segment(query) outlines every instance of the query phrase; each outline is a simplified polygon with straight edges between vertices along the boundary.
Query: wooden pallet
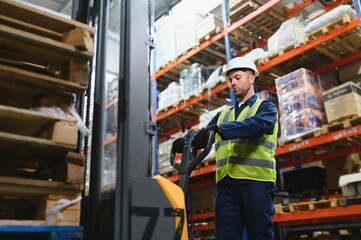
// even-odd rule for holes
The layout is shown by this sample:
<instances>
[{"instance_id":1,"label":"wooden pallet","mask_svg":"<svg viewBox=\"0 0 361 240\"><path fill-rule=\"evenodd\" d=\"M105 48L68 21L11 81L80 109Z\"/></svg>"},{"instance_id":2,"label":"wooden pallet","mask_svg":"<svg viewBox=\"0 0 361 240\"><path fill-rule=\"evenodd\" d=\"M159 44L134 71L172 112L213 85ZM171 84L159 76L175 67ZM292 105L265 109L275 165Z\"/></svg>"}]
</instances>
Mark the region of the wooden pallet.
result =
<instances>
[{"instance_id":1,"label":"wooden pallet","mask_svg":"<svg viewBox=\"0 0 361 240\"><path fill-rule=\"evenodd\" d=\"M349 128L355 126L360 125L361 123L361 116L357 115L351 115L353 116L348 116L341 119L336 120L328 124L322 126L322 134L327 134L327 133L336 131Z\"/></svg>"},{"instance_id":2,"label":"wooden pallet","mask_svg":"<svg viewBox=\"0 0 361 240\"><path fill-rule=\"evenodd\" d=\"M166 178L173 176L174 176L178 175L178 171L174 170L172 171L161 173L162 176Z\"/></svg>"},{"instance_id":3,"label":"wooden pallet","mask_svg":"<svg viewBox=\"0 0 361 240\"><path fill-rule=\"evenodd\" d=\"M0 0L0 23L23 31L35 34L39 36L61 42L65 42L68 44L78 47L82 50L92 51L93 42L92 39L96 29L86 24L55 15L33 7L12 1Z\"/></svg>"},{"instance_id":4,"label":"wooden pallet","mask_svg":"<svg viewBox=\"0 0 361 240\"><path fill-rule=\"evenodd\" d=\"M313 131L305 134L299 137L285 141L278 141L278 146L283 146L288 144L300 142L310 138L317 137L322 135L322 133L321 129L317 129Z\"/></svg>"},{"instance_id":5,"label":"wooden pallet","mask_svg":"<svg viewBox=\"0 0 361 240\"><path fill-rule=\"evenodd\" d=\"M268 62L271 59L273 59L284 54L285 53L290 51L294 49L299 47L302 44L300 43L296 43L296 44L289 46L284 47L286 48L281 49L280 48L278 52L271 55L266 58Z\"/></svg>"},{"instance_id":6,"label":"wooden pallet","mask_svg":"<svg viewBox=\"0 0 361 240\"><path fill-rule=\"evenodd\" d=\"M338 60L344 57L357 52L361 49L360 47L361 45L361 35L359 31L359 28L356 28L345 33L326 42L316 47L315 49L322 54L328 57L334 61Z\"/></svg>"},{"instance_id":7,"label":"wooden pallet","mask_svg":"<svg viewBox=\"0 0 361 240\"><path fill-rule=\"evenodd\" d=\"M292 203L286 206L279 205L275 205L275 213L277 214L288 213L292 213L302 211L311 211L317 209L328 208L337 207L338 205L338 199L336 198L331 198L331 199L315 201Z\"/></svg>"},{"instance_id":8,"label":"wooden pallet","mask_svg":"<svg viewBox=\"0 0 361 240\"><path fill-rule=\"evenodd\" d=\"M216 163L215 157L211 157L213 158L205 159L202 163L203 166L204 164L204 167L211 166L211 165L215 165Z\"/></svg>"},{"instance_id":9,"label":"wooden pallet","mask_svg":"<svg viewBox=\"0 0 361 240\"><path fill-rule=\"evenodd\" d=\"M67 183L84 184L84 165L66 162L62 162L52 161L46 158L45 161L33 161L29 162L31 159L27 159L28 161L15 158L12 158L13 161L1 157L0 171L0 175L3 176L15 177L24 178L31 180L33 179L49 181L57 181Z\"/></svg>"},{"instance_id":10,"label":"wooden pallet","mask_svg":"<svg viewBox=\"0 0 361 240\"><path fill-rule=\"evenodd\" d=\"M352 205L361 204L361 196L356 196L354 197L347 197L339 198L338 201L339 206L348 206Z\"/></svg>"},{"instance_id":11,"label":"wooden pallet","mask_svg":"<svg viewBox=\"0 0 361 240\"><path fill-rule=\"evenodd\" d=\"M222 27L217 26L217 27L210 32L204 36L199 38L197 42L197 46L198 46L202 43L208 40L215 35L221 32L222 31Z\"/></svg>"},{"instance_id":12,"label":"wooden pallet","mask_svg":"<svg viewBox=\"0 0 361 240\"><path fill-rule=\"evenodd\" d=\"M287 144L299 142L311 138L316 137L340 130L349 128L355 126L356 126L361 124L361 116L356 115L352 115L338 120L331 123L322 125L321 129L304 135L304 136L299 137L288 141L280 142L278 144L279 146L283 146Z\"/></svg>"},{"instance_id":13,"label":"wooden pallet","mask_svg":"<svg viewBox=\"0 0 361 240\"><path fill-rule=\"evenodd\" d=\"M18 108L27 109L39 106L41 101L38 100L45 98L53 100L56 106L63 105L70 106L74 101L75 94L82 93L86 88L77 84L65 81L39 74L35 74L29 71L24 71L14 68L5 66L0 64L0 105L12 106Z\"/></svg>"},{"instance_id":14,"label":"wooden pallet","mask_svg":"<svg viewBox=\"0 0 361 240\"><path fill-rule=\"evenodd\" d=\"M327 24L316 30L311 33L307 34L305 37L306 42L317 38L322 35L331 31L347 23L351 22L351 20L349 16L347 15L343 15L342 18L337 19Z\"/></svg>"},{"instance_id":15,"label":"wooden pallet","mask_svg":"<svg viewBox=\"0 0 361 240\"><path fill-rule=\"evenodd\" d=\"M231 32L230 35L232 35L232 39L236 39L238 41L242 40L242 41L247 47L252 45L252 41L258 41L259 35L266 39L272 36L279 28L283 21L277 17L269 11L267 11L260 15L259 15L254 19L246 23L236 30ZM231 21L233 25L238 19L233 19L236 21Z\"/></svg>"},{"instance_id":16,"label":"wooden pallet","mask_svg":"<svg viewBox=\"0 0 361 240\"><path fill-rule=\"evenodd\" d=\"M0 208L0 217L1 215L0 225L5 225L9 226L12 225L23 226L21 225L34 226L44 225L47 226L79 226L80 218L80 210L81 212L79 193L75 194L69 195L59 194L38 194L22 196L4 196L0 198L1 207Z\"/></svg>"},{"instance_id":17,"label":"wooden pallet","mask_svg":"<svg viewBox=\"0 0 361 240\"><path fill-rule=\"evenodd\" d=\"M61 79L78 83L85 86L87 85L88 77L88 66L87 62L93 57L93 53L86 51L78 51L76 47L49 39L30 33L10 27L4 25L0 25L0 33L2 36L2 45L3 49L0 53L0 57L7 60L7 63L20 69L27 70L38 73L42 72L45 76L44 72L50 73Z\"/></svg>"},{"instance_id":18,"label":"wooden pallet","mask_svg":"<svg viewBox=\"0 0 361 240\"><path fill-rule=\"evenodd\" d=\"M67 118L61 115L56 115L50 111L57 108L43 108L45 112L40 112L29 110L11 107L0 105L0 134L3 138L16 139L25 141L42 142L47 142L52 145L57 145L64 148L75 149L77 144L78 136L78 128L75 121ZM13 150L17 151L15 146ZM7 149L0 148L4 151Z\"/></svg>"},{"instance_id":19,"label":"wooden pallet","mask_svg":"<svg viewBox=\"0 0 361 240\"><path fill-rule=\"evenodd\" d=\"M258 4L252 1L241 1L240 3L235 5L236 6L231 6L229 17L233 22L235 22L241 19L253 11L260 7Z\"/></svg>"},{"instance_id":20,"label":"wooden pallet","mask_svg":"<svg viewBox=\"0 0 361 240\"><path fill-rule=\"evenodd\" d=\"M269 59L267 56L266 58L260 59L258 59L254 61L257 66L259 66L263 65L269 61Z\"/></svg>"}]
</instances>

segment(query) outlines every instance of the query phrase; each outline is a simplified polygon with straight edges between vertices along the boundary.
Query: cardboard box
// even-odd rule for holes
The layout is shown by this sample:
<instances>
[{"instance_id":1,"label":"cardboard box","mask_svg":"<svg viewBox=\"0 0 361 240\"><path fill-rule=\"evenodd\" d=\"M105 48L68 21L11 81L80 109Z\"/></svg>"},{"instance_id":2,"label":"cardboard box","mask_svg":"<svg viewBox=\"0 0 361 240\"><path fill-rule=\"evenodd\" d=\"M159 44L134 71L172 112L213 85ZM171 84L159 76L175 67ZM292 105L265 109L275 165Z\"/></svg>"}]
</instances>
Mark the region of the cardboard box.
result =
<instances>
[{"instance_id":1,"label":"cardboard box","mask_svg":"<svg viewBox=\"0 0 361 240\"><path fill-rule=\"evenodd\" d=\"M361 116L361 88L352 82L348 82L336 87L331 89L323 93L323 97L324 101L326 114L328 122L329 123L339 120L346 117L354 115Z\"/></svg>"},{"instance_id":2,"label":"cardboard box","mask_svg":"<svg viewBox=\"0 0 361 240\"><path fill-rule=\"evenodd\" d=\"M361 171L360 173L356 173L344 175L340 176L339 183L339 185L342 189L343 196L347 197L352 196L357 196L361 195Z\"/></svg>"}]
</instances>

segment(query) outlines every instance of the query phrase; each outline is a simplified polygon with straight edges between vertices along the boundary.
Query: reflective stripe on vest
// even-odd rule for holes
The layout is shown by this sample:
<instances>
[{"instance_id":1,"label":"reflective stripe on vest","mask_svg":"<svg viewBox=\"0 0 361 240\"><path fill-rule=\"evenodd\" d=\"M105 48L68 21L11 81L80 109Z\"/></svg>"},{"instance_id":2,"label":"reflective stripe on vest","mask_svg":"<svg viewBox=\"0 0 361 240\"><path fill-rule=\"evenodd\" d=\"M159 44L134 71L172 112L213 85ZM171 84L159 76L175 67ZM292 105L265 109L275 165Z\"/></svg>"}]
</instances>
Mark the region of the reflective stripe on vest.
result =
<instances>
[{"instance_id":1,"label":"reflective stripe on vest","mask_svg":"<svg viewBox=\"0 0 361 240\"><path fill-rule=\"evenodd\" d=\"M226 165L228 160L228 163L238 164L252 166L263 167L265 168L276 169L275 162L262 160L258 159L244 158L240 158L232 156L231 157L224 159L217 160L216 165L217 167L221 167Z\"/></svg>"},{"instance_id":2,"label":"reflective stripe on vest","mask_svg":"<svg viewBox=\"0 0 361 240\"><path fill-rule=\"evenodd\" d=\"M215 142L216 152L216 181L218 181L227 175L229 175L234 178L247 179L275 182L276 178L276 164L274 156L277 145L277 137L278 125L275 123L273 134L269 135L265 133L260 139L242 139L222 140L217 133ZM255 115L262 101L258 98L252 106L246 106L241 112L237 118L236 121L242 121ZM235 121L235 113L234 107L229 107L228 109L224 109L218 119L218 124Z\"/></svg>"},{"instance_id":3,"label":"reflective stripe on vest","mask_svg":"<svg viewBox=\"0 0 361 240\"><path fill-rule=\"evenodd\" d=\"M277 145L269 141L261 139L234 139L230 140L221 140L215 144L215 146L216 150L222 146L231 143L249 144L252 145L260 145L273 151L275 151L277 146Z\"/></svg>"}]
</instances>

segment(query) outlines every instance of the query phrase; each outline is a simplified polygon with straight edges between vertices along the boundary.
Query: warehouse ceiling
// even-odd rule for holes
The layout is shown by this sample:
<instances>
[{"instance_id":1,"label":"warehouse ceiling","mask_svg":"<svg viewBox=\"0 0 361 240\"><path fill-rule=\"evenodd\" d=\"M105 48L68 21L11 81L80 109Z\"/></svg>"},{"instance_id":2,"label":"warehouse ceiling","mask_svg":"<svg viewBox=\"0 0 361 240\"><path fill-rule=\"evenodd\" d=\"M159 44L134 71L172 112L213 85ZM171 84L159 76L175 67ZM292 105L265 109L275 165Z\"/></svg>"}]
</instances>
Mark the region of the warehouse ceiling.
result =
<instances>
[{"instance_id":1,"label":"warehouse ceiling","mask_svg":"<svg viewBox=\"0 0 361 240\"><path fill-rule=\"evenodd\" d=\"M70 16L71 15L72 5L73 0L45 0L47 1L41 0L20 0L18 1L25 2L32 4L49 9L50 9L56 12L64 14L68 16ZM181 0L155 0L155 19L157 19L171 10L171 8L177 4ZM112 2L114 1L109 1Z\"/></svg>"}]
</instances>

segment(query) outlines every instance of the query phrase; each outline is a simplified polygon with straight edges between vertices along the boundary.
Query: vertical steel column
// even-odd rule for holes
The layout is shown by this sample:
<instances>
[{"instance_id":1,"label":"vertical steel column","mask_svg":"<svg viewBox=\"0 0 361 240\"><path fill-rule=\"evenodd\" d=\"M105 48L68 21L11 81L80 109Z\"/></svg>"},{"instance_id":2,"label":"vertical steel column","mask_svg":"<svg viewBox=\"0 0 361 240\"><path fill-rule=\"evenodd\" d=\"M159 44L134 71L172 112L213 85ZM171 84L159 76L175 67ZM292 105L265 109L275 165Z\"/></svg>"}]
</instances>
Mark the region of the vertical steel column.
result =
<instances>
[{"instance_id":1,"label":"vertical steel column","mask_svg":"<svg viewBox=\"0 0 361 240\"><path fill-rule=\"evenodd\" d=\"M354 8L356 12L360 19L361 17L361 1L359 0L353 0L353 2ZM360 32L361 34L361 29L359 30Z\"/></svg>"},{"instance_id":2,"label":"vertical steel column","mask_svg":"<svg viewBox=\"0 0 361 240\"><path fill-rule=\"evenodd\" d=\"M149 117L149 101L150 97L149 80L149 64L148 60L149 52L148 20L148 1L140 0L122 0L120 8L120 22L121 26L120 33L119 88L118 129L117 148L117 155L114 224L114 239L119 240L132 240L130 219L131 191L134 176L150 176L150 137L146 132L146 128Z\"/></svg>"},{"instance_id":3,"label":"vertical steel column","mask_svg":"<svg viewBox=\"0 0 361 240\"><path fill-rule=\"evenodd\" d=\"M95 82L94 95L94 103L93 124L91 150L90 182L89 197L89 206L88 213L89 219L87 227L88 238L92 240L97 240L102 238L99 236L99 224L100 214L101 196L102 170L102 163L104 150L103 146L104 138L104 121L105 103L106 65L106 56L108 17L109 10L108 7L108 0L99 1L98 24L98 35L96 49Z\"/></svg>"},{"instance_id":4,"label":"vertical steel column","mask_svg":"<svg viewBox=\"0 0 361 240\"><path fill-rule=\"evenodd\" d=\"M223 24L224 28L227 28L228 24L228 8L229 10L228 0L223 0L222 3L222 14ZM230 43L230 39L228 34L227 33L224 37L225 43L225 48L226 52L227 62L231 60L233 57L231 51ZM231 102L232 105L236 103L236 99L232 89L233 88L229 88L229 90Z\"/></svg>"},{"instance_id":5,"label":"vertical steel column","mask_svg":"<svg viewBox=\"0 0 361 240\"><path fill-rule=\"evenodd\" d=\"M70 0L68 1L72 1L72 9L71 18L77 21L83 22L84 23L88 23L89 17L89 0Z\"/></svg>"},{"instance_id":6,"label":"vertical steel column","mask_svg":"<svg viewBox=\"0 0 361 240\"><path fill-rule=\"evenodd\" d=\"M157 63L156 60L156 48L155 46L151 52L150 63L151 75L150 73L151 79L151 121L156 122L156 115L158 107L157 98L158 89L157 88L157 81L155 75ZM153 165L152 168L152 175L158 175L158 130L156 126L155 133L155 134L152 140ZM149 6L150 11L149 15L150 15L149 27L150 35L153 36L155 35L155 29L154 25L155 21L154 17L155 15L155 2L154 0L150 0L150 8Z\"/></svg>"}]
</instances>

